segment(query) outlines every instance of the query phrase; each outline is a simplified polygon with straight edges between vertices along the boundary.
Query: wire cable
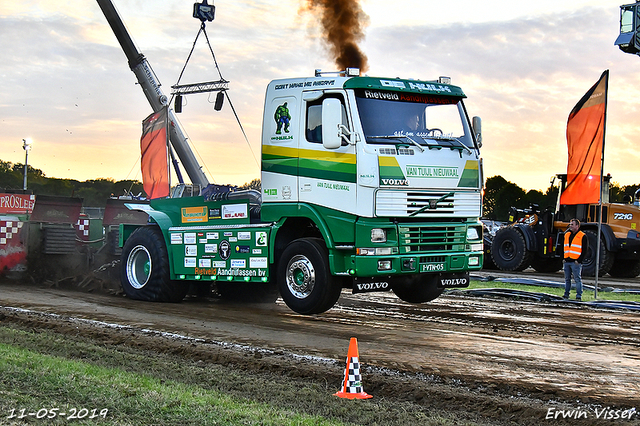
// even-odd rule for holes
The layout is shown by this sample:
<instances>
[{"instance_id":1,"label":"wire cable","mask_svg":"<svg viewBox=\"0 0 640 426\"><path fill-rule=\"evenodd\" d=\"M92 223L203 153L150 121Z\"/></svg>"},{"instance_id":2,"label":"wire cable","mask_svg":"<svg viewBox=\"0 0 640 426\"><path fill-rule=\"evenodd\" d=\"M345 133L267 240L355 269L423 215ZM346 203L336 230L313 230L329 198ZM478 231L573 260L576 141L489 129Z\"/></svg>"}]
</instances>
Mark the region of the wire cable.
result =
<instances>
[{"instance_id":1,"label":"wire cable","mask_svg":"<svg viewBox=\"0 0 640 426\"><path fill-rule=\"evenodd\" d=\"M193 53L199 37L201 33L205 30L205 26L204 22L203 22L196 36L186 60L177 80L176 84L177 86L180 82L186 69L188 63ZM169 103L170 105L175 95L173 94L172 94ZM214 61L215 63L215 59L214 57ZM217 63L216 66L217 68Z\"/></svg>"},{"instance_id":2,"label":"wire cable","mask_svg":"<svg viewBox=\"0 0 640 426\"><path fill-rule=\"evenodd\" d=\"M176 86L179 85L188 63L192 56L200 34L204 34L208 46L215 66L221 81L226 81L223 76L207 33L205 22L202 22L183 67L176 83ZM260 168L260 164L250 143L247 135L231 99L226 89L221 89L231 108L234 116L239 126L245 140L255 161L256 165ZM173 101L175 94L172 94L169 104Z\"/></svg>"},{"instance_id":3,"label":"wire cable","mask_svg":"<svg viewBox=\"0 0 640 426\"><path fill-rule=\"evenodd\" d=\"M233 104L227 90L223 90L224 94L228 101L246 142L258 167L260 166L253 149L250 144L247 137L246 133ZM204 21L201 27L205 37L215 65L218 71L221 80L225 80L222 75L207 33L206 31Z\"/></svg>"}]
</instances>

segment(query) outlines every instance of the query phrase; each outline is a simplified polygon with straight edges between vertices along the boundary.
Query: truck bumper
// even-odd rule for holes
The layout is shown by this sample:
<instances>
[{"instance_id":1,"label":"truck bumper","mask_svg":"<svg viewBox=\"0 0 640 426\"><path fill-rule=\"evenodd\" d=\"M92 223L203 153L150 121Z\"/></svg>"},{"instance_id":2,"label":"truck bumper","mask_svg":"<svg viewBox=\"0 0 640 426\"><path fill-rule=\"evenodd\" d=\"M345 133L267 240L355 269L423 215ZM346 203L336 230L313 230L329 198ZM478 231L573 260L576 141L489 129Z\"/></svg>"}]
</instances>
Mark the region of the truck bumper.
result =
<instances>
[{"instance_id":1,"label":"truck bumper","mask_svg":"<svg viewBox=\"0 0 640 426\"><path fill-rule=\"evenodd\" d=\"M360 277L368 277L398 275L421 273L435 273L468 271L481 270L483 261L483 252L470 252L468 253L456 253L432 256L427 255L423 256L412 255L400 256L355 256L355 271L354 275Z\"/></svg>"}]
</instances>

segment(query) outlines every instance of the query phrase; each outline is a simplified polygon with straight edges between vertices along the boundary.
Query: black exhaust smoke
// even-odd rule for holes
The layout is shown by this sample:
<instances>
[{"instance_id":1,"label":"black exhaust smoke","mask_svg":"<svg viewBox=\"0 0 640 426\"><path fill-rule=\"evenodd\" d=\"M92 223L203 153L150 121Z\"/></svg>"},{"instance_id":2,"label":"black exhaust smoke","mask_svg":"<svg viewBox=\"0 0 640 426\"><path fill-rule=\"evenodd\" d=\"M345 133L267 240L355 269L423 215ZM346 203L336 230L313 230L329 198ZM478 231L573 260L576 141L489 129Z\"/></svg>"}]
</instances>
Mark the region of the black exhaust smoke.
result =
<instances>
[{"instance_id":1,"label":"black exhaust smoke","mask_svg":"<svg viewBox=\"0 0 640 426\"><path fill-rule=\"evenodd\" d=\"M368 71L368 57L358 48L358 43L364 39L364 30L369 22L369 17L362 9L358 0L306 0L307 4L306 10L318 14L325 40L329 47L339 70L343 70L347 68L358 68L363 72Z\"/></svg>"}]
</instances>

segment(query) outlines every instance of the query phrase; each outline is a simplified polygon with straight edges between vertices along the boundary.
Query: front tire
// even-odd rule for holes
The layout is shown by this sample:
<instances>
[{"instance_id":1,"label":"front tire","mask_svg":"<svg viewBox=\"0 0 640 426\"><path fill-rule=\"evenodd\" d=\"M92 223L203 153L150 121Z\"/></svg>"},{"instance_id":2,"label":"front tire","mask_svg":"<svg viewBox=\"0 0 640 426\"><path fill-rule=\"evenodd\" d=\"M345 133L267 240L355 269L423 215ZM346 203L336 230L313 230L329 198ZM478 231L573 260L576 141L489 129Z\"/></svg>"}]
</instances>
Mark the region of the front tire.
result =
<instances>
[{"instance_id":1,"label":"front tire","mask_svg":"<svg viewBox=\"0 0 640 426\"><path fill-rule=\"evenodd\" d=\"M292 310L301 314L315 314L325 312L335 305L340 296L342 287L340 280L331 275L328 260L328 251L323 240L316 238L303 238L291 242L284 250L278 264L278 285L281 297L287 306Z\"/></svg>"},{"instance_id":2,"label":"front tire","mask_svg":"<svg viewBox=\"0 0 640 426\"><path fill-rule=\"evenodd\" d=\"M136 229L126 241L123 248L121 262L121 284L126 295L132 299L157 302L180 302L188 292L189 286L187 282L169 280L170 275L167 248L162 233L157 227L145 226Z\"/></svg>"}]
</instances>

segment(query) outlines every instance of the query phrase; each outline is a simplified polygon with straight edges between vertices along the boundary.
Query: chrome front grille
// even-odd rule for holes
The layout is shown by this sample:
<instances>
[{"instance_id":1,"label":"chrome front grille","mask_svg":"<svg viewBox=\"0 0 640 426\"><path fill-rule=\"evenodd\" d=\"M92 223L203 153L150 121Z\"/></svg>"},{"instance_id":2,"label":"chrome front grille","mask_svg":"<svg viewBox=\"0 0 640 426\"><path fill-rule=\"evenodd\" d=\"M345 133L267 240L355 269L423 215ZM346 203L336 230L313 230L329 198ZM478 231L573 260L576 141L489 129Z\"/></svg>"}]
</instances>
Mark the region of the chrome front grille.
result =
<instances>
[{"instance_id":1,"label":"chrome front grille","mask_svg":"<svg viewBox=\"0 0 640 426\"><path fill-rule=\"evenodd\" d=\"M376 194L376 216L381 217L407 217L411 215L416 218L424 218L481 217L481 192L473 191L458 192L445 190L439 191L413 191L391 190L379 190Z\"/></svg>"}]
</instances>

